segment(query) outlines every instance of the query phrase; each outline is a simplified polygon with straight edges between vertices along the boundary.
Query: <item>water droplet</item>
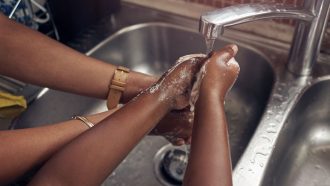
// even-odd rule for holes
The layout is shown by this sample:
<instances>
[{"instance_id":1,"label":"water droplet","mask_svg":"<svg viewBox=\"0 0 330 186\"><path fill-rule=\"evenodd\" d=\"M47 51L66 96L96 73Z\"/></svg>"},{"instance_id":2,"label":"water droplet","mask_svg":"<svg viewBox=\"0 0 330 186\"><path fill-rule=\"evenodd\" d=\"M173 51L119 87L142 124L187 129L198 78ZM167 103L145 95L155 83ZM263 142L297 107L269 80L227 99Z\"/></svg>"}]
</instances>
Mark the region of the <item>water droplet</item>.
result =
<instances>
[{"instance_id":1,"label":"water droplet","mask_svg":"<svg viewBox=\"0 0 330 186\"><path fill-rule=\"evenodd\" d=\"M273 96L276 100L281 101L282 101L283 98L282 95L275 93Z\"/></svg>"},{"instance_id":2,"label":"water droplet","mask_svg":"<svg viewBox=\"0 0 330 186\"><path fill-rule=\"evenodd\" d=\"M270 152L271 148L266 146L258 146L254 148L254 154L252 158L251 157L250 161L253 165L256 161L256 157L259 155L266 156L270 154Z\"/></svg>"},{"instance_id":3,"label":"water droplet","mask_svg":"<svg viewBox=\"0 0 330 186\"><path fill-rule=\"evenodd\" d=\"M276 115L275 118L276 121L280 122L280 121L282 117L281 115Z\"/></svg>"},{"instance_id":4,"label":"water droplet","mask_svg":"<svg viewBox=\"0 0 330 186\"><path fill-rule=\"evenodd\" d=\"M276 133L277 131L277 130L271 127L270 127L266 129L266 132L269 133Z\"/></svg>"},{"instance_id":5,"label":"water droplet","mask_svg":"<svg viewBox=\"0 0 330 186\"><path fill-rule=\"evenodd\" d=\"M112 172L110 176L112 176L110 177L116 176L116 172Z\"/></svg>"},{"instance_id":6,"label":"water droplet","mask_svg":"<svg viewBox=\"0 0 330 186\"><path fill-rule=\"evenodd\" d=\"M273 115L273 111L269 110L268 109L267 113L269 116Z\"/></svg>"},{"instance_id":7,"label":"water droplet","mask_svg":"<svg viewBox=\"0 0 330 186\"><path fill-rule=\"evenodd\" d=\"M269 154L269 152L264 152L266 151L262 152L261 151L256 153L257 154L259 154L265 156Z\"/></svg>"},{"instance_id":8,"label":"water droplet","mask_svg":"<svg viewBox=\"0 0 330 186\"><path fill-rule=\"evenodd\" d=\"M266 139L270 144L271 140L268 136L262 135L264 136L261 136L262 139Z\"/></svg>"},{"instance_id":9,"label":"water droplet","mask_svg":"<svg viewBox=\"0 0 330 186\"><path fill-rule=\"evenodd\" d=\"M269 126L274 127L277 125L274 123L269 123Z\"/></svg>"}]
</instances>

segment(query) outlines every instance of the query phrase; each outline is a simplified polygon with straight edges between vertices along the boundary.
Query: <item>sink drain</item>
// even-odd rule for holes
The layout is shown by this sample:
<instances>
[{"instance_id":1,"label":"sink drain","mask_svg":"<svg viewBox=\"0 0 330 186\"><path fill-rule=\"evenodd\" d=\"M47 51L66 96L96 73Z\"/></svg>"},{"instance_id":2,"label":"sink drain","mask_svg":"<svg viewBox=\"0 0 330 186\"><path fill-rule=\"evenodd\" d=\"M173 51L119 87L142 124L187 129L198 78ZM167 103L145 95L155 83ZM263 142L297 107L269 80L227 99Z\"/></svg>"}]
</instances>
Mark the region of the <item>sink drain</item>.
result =
<instances>
[{"instance_id":1,"label":"sink drain","mask_svg":"<svg viewBox=\"0 0 330 186\"><path fill-rule=\"evenodd\" d=\"M165 186L178 186L182 185L182 183L185 172L186 167L188 162L187 149L185 146L174 146L170 144L163 146L156 154L154 158L154 171L158 180Z\"/></svg>"}]
</instances>

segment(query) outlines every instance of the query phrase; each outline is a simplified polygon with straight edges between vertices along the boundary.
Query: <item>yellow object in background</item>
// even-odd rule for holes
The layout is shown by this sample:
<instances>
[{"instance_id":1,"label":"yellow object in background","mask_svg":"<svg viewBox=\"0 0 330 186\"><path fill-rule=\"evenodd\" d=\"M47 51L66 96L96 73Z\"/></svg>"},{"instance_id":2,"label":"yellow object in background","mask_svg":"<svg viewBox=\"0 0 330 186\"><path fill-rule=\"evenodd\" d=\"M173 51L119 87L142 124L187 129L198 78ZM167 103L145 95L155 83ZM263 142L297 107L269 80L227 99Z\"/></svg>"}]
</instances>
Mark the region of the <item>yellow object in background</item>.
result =
<instances>
[{"instance_id":1,"label":"yellow object in background","mask_svg":"<svg viewBox=\"0 0 330 186\"><path fill-rule=\"evenodd\" d=\"M16 96L8 93L2 92L0 92L0 118L13 118L17 116L24 111L27 107L27 103L24 97L22 96Z\"/></svg>"}]
</instances>

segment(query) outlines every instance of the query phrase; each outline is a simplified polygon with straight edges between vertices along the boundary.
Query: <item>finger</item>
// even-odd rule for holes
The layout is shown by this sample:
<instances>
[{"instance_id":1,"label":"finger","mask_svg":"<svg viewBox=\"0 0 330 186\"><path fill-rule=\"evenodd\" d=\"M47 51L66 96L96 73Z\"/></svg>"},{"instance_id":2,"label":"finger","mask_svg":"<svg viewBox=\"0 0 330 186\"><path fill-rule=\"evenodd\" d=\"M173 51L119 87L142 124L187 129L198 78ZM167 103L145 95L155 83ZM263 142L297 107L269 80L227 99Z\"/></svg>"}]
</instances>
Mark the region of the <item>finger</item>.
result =
<instances>
[{"instance_id":1,"label":"finger","mask_svg":"<svg viewBox=\"0 0 330 186\"><path fill-rule=\"evenodd\" d=\"M231 45L227 45L223 48L219 50L220 52L224 53L228 53L230 57L234 57L237 53L238 52L238 48L237 45L233 44L229 44Z\"/></svg>"},{"instance_id":2,"label":"finger","mask_svg":"<svg viewBox=\"0 0 330 186\"><path fill-rule=\"evenodd\" d=\"M211 58L213 58L217 59L218 62L220 59L220 62L228 63L228 61L236 55L238 51L238 49L237 45L233 44L229 45L228 45L221 49L217 51L215 51L210 54L211 56Z\"/></svg>"},{"instance_id":3,"label":"finger","mask_svg":"<svg viewBox=\"0 0 330 186\"><path fill-rule=\"evenodd\" d=\"M233 58L231 58L228 62L227 64L231 72L234 72L234 74L238 75L240 70L240 68L238 62Z\"/></svg>"},{"instance_id":4,"label":"finger","mask_svg":"<svg viewBox=\"0 0 330 186\"><path fill-rule=\"evenodd\" d=\"M205 56L205 57L197 59L197 61L195 65L194 66L193 72L194 74L200 71L201 67L208 61L208 56Z\"/></svg>"},{"instance_id":5,"label":"finger","mask_svg":"<svg viewBox=\"0 0 330 186\"><path fill-rule=\"evenodd\" d=\"M228 47L232 49L233 53L233 57L234 56L237 54L238 50L238 46L234 44L229 44L231 45L227 45Z\"/></svg>"},{"instance_id":6,"label":"finger","mask_svg":"<svg viewBox=\"0 0 330 186\"><path fill-rule=\"evenodd\" d=\"M185 143L184 139L180 138L175 139L172 143L171 141L171 143L176 146L180 146L185 144Z\"/></svg>"},{"instance_id":7,"label":"finger","mask_svg":"<svg viewBox=\"0 0 330 186\"><path fill-rule=\"evenodd\" d=\"M192 55L183 56L185 57L190 56L190 58L186 58L187 60L181 65L184 65L189 68L190 72L193 74L197 73L203 65L207 60L207 56L203 54L190 54Z\"/></svg>"}]
</instances>

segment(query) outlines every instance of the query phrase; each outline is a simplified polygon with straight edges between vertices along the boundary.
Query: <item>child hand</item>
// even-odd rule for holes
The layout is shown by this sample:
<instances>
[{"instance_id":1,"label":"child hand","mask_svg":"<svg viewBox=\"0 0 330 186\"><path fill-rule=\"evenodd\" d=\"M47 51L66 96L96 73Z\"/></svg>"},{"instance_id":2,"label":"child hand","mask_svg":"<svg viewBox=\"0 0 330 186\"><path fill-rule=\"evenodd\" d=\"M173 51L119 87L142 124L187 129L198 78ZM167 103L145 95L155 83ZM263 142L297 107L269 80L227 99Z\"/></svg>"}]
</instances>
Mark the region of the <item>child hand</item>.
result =
<instances>
[{"instance_id":1,"label":"child hand","mask_svg":"<svg viewBox=\"0 0 330 186\"><path fill-rule=\"evenodd\" d=\"M206 72L201 85L200 91L208 93L214 93L220 95L220 99L223 100L228 92L235 82L238 76L240 69L238 64L234 58L239 48L235 45L228 45L220 50L212 52L209 56L206 66Z\"/></svg>"}]
</instances>

